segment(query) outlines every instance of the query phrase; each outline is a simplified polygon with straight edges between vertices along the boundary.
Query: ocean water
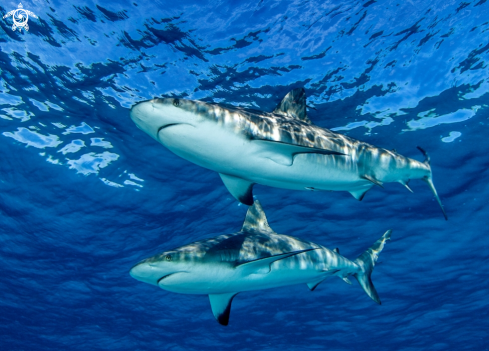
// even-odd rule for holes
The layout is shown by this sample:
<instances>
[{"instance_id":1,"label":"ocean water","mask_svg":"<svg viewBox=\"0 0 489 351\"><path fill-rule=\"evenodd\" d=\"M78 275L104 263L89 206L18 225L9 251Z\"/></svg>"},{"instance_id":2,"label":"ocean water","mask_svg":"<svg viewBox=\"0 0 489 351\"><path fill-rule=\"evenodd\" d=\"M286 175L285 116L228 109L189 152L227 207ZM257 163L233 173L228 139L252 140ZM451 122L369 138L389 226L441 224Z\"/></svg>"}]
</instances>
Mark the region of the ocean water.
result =
<instances>
[{"instance_id":1,"label":"ocean water","mask_svg":"<svg viewBox=\"0 0 489 351\"><path fill-rule=\"evenodd\" d=\"M489 132L489 4L486 0L446 1L272 1L82 1L27 0L21 4L38 17L28 17L29 31L12 30L12 16L0 20L0 266L0 350L489 350L489 334L488 136ZM339 247L344 256L354 259L388 229L394 230L372 277L383 303L379 307L354 283L351 287L338 279L328 280L312 292L302 285L239 294L234 300L229 327L216 323L206 296L174 294L134 280L127 272L143 258L203 238L240 230L247 209L228 194L217 174L181 159L137 129L129 117L129 108L136 102L159 96L198 99L270 111L291 88L305 87L311 120L318 125L422 161L417 145L430 153L434 182L449 218L446 222L427 185L420 181L411 181L412 194L394 182L369 191L361 203L345 192L304 192L254 186L274 231L299 237L333 248ZM0 6L2 16L19 7L16 1L4 1Z\"/></svg>"}]
</instances>

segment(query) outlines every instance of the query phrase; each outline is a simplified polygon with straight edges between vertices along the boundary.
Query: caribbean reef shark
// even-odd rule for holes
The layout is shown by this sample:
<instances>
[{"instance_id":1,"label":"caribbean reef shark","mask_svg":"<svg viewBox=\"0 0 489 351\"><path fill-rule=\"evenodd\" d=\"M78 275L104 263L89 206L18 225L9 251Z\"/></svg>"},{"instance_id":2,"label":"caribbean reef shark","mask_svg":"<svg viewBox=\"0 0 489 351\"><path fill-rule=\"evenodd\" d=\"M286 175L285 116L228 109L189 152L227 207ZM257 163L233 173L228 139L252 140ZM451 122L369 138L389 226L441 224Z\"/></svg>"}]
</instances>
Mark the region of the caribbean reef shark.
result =
<instances>
[{"instance_id":1,"label":"caribbean reef shark","mask_svg":"<svg viewBox=\"0 0 489 351\"><path fill-rule=\"evenodd\" d=\"M233 234L226 234L192 243L144 260L130 270L130 275L134 278L172 292L186 294L208 294L213 314L221 325L228 325L232 300L240 292L272 288L304 283L312 290L329 277L336 276L351 284L348 277L353 275L370 298L380 305L380 300L371 280L372 271L380 253L391 234L390 229L367 250L352 262L340 254L338 249L332 250L317 244L290 236L275 233L269 226L265 214L257 200L253 206L249 208L241 231Z\"/></svg>"},{"instance_id":2,"label":"caribbean reef shark","mask_svg":"<svg viewBox=\"0 0 489 351\"><path fill-rule=\"evenodd\" d=\"M159 98L138 103L131 108L130 116L138 127L179 156L202 167L218 172L230 193L240 202L247 205L253 205L252 186L256 184L288 189L316 191L349 191L357 200L362 200L366 192L376 185L382 187L385 182L399 182L409 190L408 182L412 179L422 179L428 184L441 208L446 220L447 217L433 183L429 157L423 149L419 148L426 158L423 162L405 157L396 152L373 146L312 124L306 113L306 97L304 89L294 89L288 93L272 113L244 109L199 101L169 98Z\"/></svg>"}]
</instances>

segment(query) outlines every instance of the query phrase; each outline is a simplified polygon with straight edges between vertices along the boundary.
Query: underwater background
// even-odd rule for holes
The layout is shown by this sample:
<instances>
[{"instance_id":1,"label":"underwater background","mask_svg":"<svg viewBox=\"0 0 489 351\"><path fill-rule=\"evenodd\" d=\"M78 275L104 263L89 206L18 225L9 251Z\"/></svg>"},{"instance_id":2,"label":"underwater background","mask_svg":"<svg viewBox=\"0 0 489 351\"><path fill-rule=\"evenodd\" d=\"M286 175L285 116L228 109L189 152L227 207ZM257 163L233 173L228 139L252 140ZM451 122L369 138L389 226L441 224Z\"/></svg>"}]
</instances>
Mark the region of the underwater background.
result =
<instances>
[{"instance_id":1,"label":"underwater background","mask_svg":"<svg viewBox=\"0 0 489 351\"><path fill-rule=\"evenodd\" d=\"M29 0L21 4L39 18L28 17L29 31L12 31L12 16L0 20L0 266L0 350L403 350L489 350L488 217L489 141L489 1L452 1L273 1L80 1ZM141 259L202 238L240 231L247 208L229 195L218 174L181 159L140 131L129 118L129 108L138 101L163 96L219 102L271 112L290 89L304 87L308 96L309 114L312 123L422 161L417 145L430 153L434 182L449 218L447 223L425 182L411 181L412 195L400 184L390 183L370 190L361 203L346 192L298 192L255 185L254 191L275 231L341 250L341 255L354 259L390 228L394 231L372 276L382 302L377 306L355 282L351 287L339 279L329 279L312 292L304 285L242 293L234 299L229 327L222 327L213 317L207 296L174 294L132 279L127 272ZM2 16L19 7L16 1L4 1L0 6Z\"/></svg>"}]
</instances>

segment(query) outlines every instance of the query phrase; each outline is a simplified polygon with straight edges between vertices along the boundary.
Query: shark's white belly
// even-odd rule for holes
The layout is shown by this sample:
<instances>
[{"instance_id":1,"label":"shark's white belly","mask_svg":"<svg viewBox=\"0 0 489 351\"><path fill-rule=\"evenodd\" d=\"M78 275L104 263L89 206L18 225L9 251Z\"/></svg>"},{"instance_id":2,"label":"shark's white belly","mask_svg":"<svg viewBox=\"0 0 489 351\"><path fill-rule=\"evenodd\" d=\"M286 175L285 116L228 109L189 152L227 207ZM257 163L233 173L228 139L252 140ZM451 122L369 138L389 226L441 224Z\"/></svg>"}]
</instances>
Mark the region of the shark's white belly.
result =
<instances>
[{"instance_id":1,"label":"shark's white belly","mask_svg":"<svg viewBox=\"0 0 489 351\"><path fill-rule=\"evenodd\" d=\"M299 154L289 158L291 164L287 164L287 155L282 155L274 151L272 142L264 146L264 143L251 141L236 133L223 128L217 128L214 122L200 122L197 127L187 124L181 124L162 129L159 134L159 141L170 150L179 156L202 167L224 174L241 178L251 182L274 187L299 190L348 190L357 189L372 185L364 179L360 178L356 163L351 160L350 156L340 156L313 154Z\"/></svg>"},{"instance_id":2,"label":"shark's white belly","mask_svg":"<svg viewBox=\"0 0 489 351\"><path fill-rule=\"evenodd\" d=\"M317 270L307 269L290 269L286 270L274 269L269 273L257 274L249 274L243 275L239 269L216 267L216 269L197 270L187 273L178 273L165 279L159 286L164 289L175 293L192 294L217 294L265 289L284 286L304 283L305 284L325 278L326 274Z\"/></svg>"},{"instance_id":3,"label":"shark's white belly","mask_svg":"<svg viewBox=\"0 0 489 351\"><path fill-rule=\"evenodd\" d=\"M357 272L358 266L349 260L341 258L336 266L327 266L323 263L297 264L297 260L287 259L275 262L271 264L269 272L263 272L251 273L224 263L219 263L195 267L189 272L178 273L164 279L159 285L163 289L173 292L187 294L218 294L266 289L298 284L305 284L319 282L334 274L347 276Z\"/></svg>"}]
</instances>

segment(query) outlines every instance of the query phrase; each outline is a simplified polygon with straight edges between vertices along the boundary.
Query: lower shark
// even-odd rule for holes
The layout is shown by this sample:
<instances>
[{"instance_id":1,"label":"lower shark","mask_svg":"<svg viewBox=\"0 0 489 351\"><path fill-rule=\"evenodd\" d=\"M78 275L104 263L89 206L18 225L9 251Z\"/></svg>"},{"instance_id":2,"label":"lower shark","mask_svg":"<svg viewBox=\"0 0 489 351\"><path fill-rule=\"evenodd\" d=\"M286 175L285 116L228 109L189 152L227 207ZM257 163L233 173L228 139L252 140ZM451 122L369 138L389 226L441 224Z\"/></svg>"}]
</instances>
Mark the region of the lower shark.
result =
<instances>
[{"instance_id":1,"label":"lower shark","mask_svg":"<svg viewBox=\"0 0 489 351\"><path fill-rule=\"evenodd\" d=\"M249 208L241 231L233 234L227 234L199 241L168 251L144 260L133 267L130 271L130 275L137 280L154 285L171 292L186 294L208 294L213 314L221 325L228 325L232 300L240 292L273 288L297 284L306 284L313 291L319 284L329 277L336 276L351 284L348 277L353 276L371 299L380 304L380 299L371 279L372 271L380 253L391 234L390 229L367 250L353 261L341 256L338 249L331 250L321 245L294 237L275 233L269 226L265 214L257 200L253 206Z\"/></svg>"},{"instance_id":2,"label":"lower shark","mask_svg":"<svg viewBox=\"0 0 489 351\"><path fill-rule=\"evenodd\" d=\"M314 125L306 115L306 98L304 89L295 89L288 93L274 111L270 113L190 100L170 98L159 98L138 103L131 108L130 115L138 127L177 155L198 165L219 173L226 187L237 200L246 205L253 205L252 187L256 184L288 189L316 191L349 191L357 200L362 200L366 192L374 186L382 187L386 182L399 182L411 191L408 182L413 179L421 179L429 185L446 219L447 216L433 183L429 155L419 147L426 159L422 162L402 156L395 151L379 148Z\"/></svg>"}]
</instances>

